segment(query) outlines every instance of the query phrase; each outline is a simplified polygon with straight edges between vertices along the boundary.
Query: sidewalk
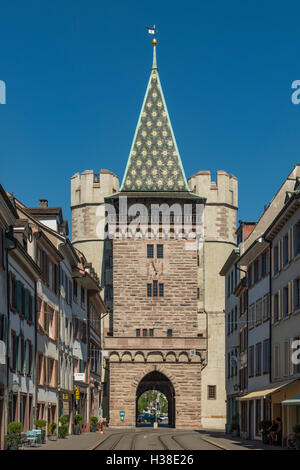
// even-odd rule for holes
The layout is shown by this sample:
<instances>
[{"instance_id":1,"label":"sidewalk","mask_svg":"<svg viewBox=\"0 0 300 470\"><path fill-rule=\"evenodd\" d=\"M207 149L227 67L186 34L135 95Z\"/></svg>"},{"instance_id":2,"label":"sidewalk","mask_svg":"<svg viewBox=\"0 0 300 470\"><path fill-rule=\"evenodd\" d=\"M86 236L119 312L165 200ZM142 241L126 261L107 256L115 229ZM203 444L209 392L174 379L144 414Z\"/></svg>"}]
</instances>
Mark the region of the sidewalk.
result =
<instances>
[{"instance_id":1,"label":"sidewalk","mask_svg":"<svg viewBox=\"0 0 300 470\"><path fill-rule=\"evenodd\" d=\"M199 431L202 439L212 444L216 445L224 450L279 450L286 450L279 446L274 446L263 444L262 441L256 440L248 440L242 439L238 437L233 437L229 434L224 433L219 431Z\"/></svg>"},{"instance_id":2,"label":"sidewalk","mask_svg":"<svg viewBox=\"0 0 300 470\"><path fill-rule=\"evenodd\" d=\"M54 441L47 440L45 444L39 445L38 447L30 446L25 446L23 450L36 450L40 451L45 450L49 451L54 450L54 451L77 450L94 450L92 449L103 442L112 432L113 431L106 430L103 436L98 433L100 432L85 432L79 435L70 435L63 439L58 439Z\"/></svg>"}]
</instances>

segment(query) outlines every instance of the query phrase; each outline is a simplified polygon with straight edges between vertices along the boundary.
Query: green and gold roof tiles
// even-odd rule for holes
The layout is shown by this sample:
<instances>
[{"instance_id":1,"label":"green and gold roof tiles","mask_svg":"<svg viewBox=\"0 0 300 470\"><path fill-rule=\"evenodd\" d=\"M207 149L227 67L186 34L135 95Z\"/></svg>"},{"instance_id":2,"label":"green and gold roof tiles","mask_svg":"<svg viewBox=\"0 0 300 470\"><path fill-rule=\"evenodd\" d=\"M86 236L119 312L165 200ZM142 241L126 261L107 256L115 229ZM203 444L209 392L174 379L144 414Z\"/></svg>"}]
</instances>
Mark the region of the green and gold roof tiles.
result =
<instances>
[{"instance_id":1,"label":"green and gold roof tiles","mask_svg":"<svg viewBox=\"0 0 300 470\"><path fill-rule=\"evenodd\" d=\"M154 45L154 52L153 65L141 112L132 145L125 173L121 187L121 191L156 192L178 192L189 191L184 171L179 153L177 147L163 93L156 64L156 54Z\"/></svg>"}]
</instances>

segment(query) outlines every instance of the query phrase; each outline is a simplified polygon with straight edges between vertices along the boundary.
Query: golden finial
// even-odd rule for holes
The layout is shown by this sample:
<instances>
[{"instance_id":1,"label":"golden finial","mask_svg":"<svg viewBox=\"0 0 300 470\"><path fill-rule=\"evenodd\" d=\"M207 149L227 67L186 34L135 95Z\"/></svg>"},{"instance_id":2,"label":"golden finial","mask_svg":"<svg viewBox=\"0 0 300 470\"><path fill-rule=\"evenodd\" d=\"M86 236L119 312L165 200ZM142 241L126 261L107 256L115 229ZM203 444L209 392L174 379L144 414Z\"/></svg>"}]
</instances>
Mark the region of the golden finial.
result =
<instances>
[{"instance_id":1,"label":"golden finial","mask_svg":"<svg viewBox=\"0 0 300 470\"><path fill-rule=\"evenodd\" d=\"M157 41L156 38L153 38L152 43L153 46L155 47L157 45Z\"/></svg>"}]
</instances>

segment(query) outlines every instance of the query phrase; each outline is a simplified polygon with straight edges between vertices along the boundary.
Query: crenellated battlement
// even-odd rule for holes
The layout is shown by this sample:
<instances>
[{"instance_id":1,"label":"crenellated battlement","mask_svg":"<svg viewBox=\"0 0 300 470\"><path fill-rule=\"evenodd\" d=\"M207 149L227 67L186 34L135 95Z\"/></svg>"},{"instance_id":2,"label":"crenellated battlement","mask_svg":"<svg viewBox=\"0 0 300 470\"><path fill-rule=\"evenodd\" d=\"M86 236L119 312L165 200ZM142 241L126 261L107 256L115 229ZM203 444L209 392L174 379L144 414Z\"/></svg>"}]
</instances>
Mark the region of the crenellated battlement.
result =
<instances>
[{"instance_id":1,"label":"crenellated battlement","mask_svg":"<svg viewBox=\"0 0 300 470\"><path fill-rule=\"evenodd\" d=\"M191 191L206 198L208 204L214 203L219 204L227 204L236 207L238 206L238 181L235 176L222 170L217 170L217 177L216 181L212 180L212 176L210 170L202 170L192 175L188 180L189 187Z\"/></svg>"},{"instance_id":2,"label":"crenellated battlement","mask_svg":"<svg viewBox=\"0 0 300 470\"><path fill-rule=\"evenodd\" d=\"M85 204L93 204L97 203L99 204L104 203L104 198L109 195L113 194L119 190L119 179L117 175L108 170L102 169L97 173L92 170L87 170L82 173L76 173L71 179L71 208Z\"/></svg>"}]
</instances>

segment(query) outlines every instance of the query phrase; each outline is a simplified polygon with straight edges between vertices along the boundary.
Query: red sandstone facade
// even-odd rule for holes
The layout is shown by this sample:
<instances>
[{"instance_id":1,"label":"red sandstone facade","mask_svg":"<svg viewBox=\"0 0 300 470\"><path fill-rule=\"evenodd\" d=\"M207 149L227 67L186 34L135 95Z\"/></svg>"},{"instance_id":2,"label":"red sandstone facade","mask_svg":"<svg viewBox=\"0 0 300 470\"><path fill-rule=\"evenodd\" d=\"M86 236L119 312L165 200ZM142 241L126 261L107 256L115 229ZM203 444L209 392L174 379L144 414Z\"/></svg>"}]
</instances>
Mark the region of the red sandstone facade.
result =
<instances>
[{"instance_id":1,"label":"red sandstone facade","mask_svg":"<svg viewBox=\"0 0 300 470\"><path fill-rule=\"evenodd\" d=\"M197 250L186 250L186 240L123 240L115 239L113 243L114 265L113 277L115 286L114 293L113 337L106 339L106 347L110 352L110 427L133 427L136 422L136 401L139 395L139 386L147 374L156 371L163 375L160 379L157 375L153 387L170 396L169 404L171 420L170 424L179 428L201 428L201 372L205 359L205 339L198 337L197 310ZM147 284L151 284L156 280L164 285L164 297L147 297ZM142 336L143 329L153 330L153 336L137 337L135 332L139 329ZM147 244L154 244L154 258L147 258ZM155 257L157 244L163 245L163 258L159 259ZM124 421L120 421L120 411L125 411ZM190 354L191 348L196 350L196 356ZM142 391L151 388L151 382ZM172 336L168 336L168 330L172 330ZM166 384L160 384L166 377Z\"/></svg>"}]
</instances>

